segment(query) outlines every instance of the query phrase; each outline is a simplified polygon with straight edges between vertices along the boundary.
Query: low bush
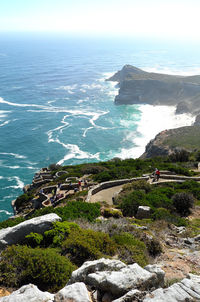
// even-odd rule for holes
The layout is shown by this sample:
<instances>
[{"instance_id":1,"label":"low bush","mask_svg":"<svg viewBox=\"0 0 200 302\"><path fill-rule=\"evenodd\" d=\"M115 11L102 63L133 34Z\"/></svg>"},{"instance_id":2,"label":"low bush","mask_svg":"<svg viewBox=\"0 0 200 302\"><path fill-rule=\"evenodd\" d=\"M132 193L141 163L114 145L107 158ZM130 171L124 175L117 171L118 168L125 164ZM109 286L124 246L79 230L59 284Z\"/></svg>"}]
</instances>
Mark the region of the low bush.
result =
<instances>
[{"instance_id":1,"label":"low bush","mask_svg":"<svg viewBox=\"0 0 200 302\"><path fill-rule=\"evenodd\" d=\"M112 238L115 242L117 244L118 250L118 257L123 261L128 264L135 263L135 262L142 266L144 266L148 263L147 258L147 252L146 247L144 243L138 239L135 238L129 233L124 232L119 234L115 234Z\"/></svg>"},{"instance_id":2,"label":"low bush","mask_svg":"<svg viewBox=\"0 0 200 302\"><path fill-rule=\"evenodd\" d=\"M138 206L142 205L146 205L145 193L140 191L134 191L130 193L123 196L122 199L122 200L119 205L121 209L124 216L135 216L137 212L138 208Z\"/></svg>"},{"instance_id":3,"label":"low bush","mask_svg":"<svg viewBox=\"0 0 200 302\"><path fill-rule=\"evenodd\" d=\"M41 234L31 232L30 234L25 237L25 241L27 244L28 245L34 248L34 247L38 246L42 243L43 239L43 235Z\"/></svg>"},{"instance_id":4,"label":"low bush","mask_svg":"<svg viewBox=\"0 0 200 302\"><path fill-rule=\"evenodd\" d=\"M105 208L103 212L103 216L107 218L112 217L116 218L120 218L124 216L123 215L121 211L122 210L116 209Z\"/></svg>"},{"instance_id":5,"label":"low bush","mask_svg":"<svg viewBox=\"0 0 200 302\"><path fill-rule=\"evenodd\" d=\"M170 211L164 208L159 208L157 209L156 209L152 216L153 219L156 220L163 220L169 223L172 223L176 225L177 226L187 226L187 221L179 216L175 214L170 213Z\"/></svg>"},{"instance_id":6,"label":"low bush","mask_svg":"<svg viewBox=\"0 0 200 302\"><path fill-rule=\"evenodd\" d=\"M53 292L57 291L65 286L69 279L73 270L76 268L67 258L57 254L55 250L51 249L43 249L37 248L33 249L26 246L9 246L6 250L2 252L1 256L0 269L0 281L4 286L11 287L20 287L25 284L32 283L38 286L39 290L47 290Z\"/></svg>"},{"instance_id":7,"label":"low bush","mask_svg":"<svg viewBox=\"0 0 200 302\"><path fill-rule=\"evenodd\" d=\"M194 203L194 197L190 194L182 192L183 193L176 193L172 198L173 204L176 209L177 213L178 213L182 216L188 216L191 212L191 208L193 207Z\"/></svg>"},{"instance_id":8,"label":"low bush","mask_svg":"<svg viewBox=\"0 0 200 302\"><path fill-rule=\"evenodd\" d=\"M189 158L190 153L187 151L183 149L181 150L177 150L170 155L169 157L170 161L175 162L186 162L190 159Z\"/></svg>"},{"instance_id":9,"label":"low bush","mask_svg":"<svg viewBox=\"0 0 200 302\"><path fill-rule=\"evenodd\" d=\"M73 230L69 235L62 245L62 252L64 255L68 255L72 262L79 266L83 264L85 261L98 259L104 255L114 255L116 251L116 246L114 242L110 239L109 235L102 232L96 232L92 230L88 230L80 229L79 231Z\"/></svg>"},{"instance_id":10,"label":"low bush","mask_svg":"<svg viewBox=\"0 0 200 302\"><path fill-rule=\"evenodd\" d=\"M61 246L62 243L66 236L67 237L69 235L72 230L79 230L80 228L76 223L64 221L65 222L55 222L52 229L45 232L44 234L45 246L48 246L52 244L57 247L57 246Z\"/></svg>"},{"instance_id":11,"label":"low bush","mask_svg":"<svg viewBox=\"0 0 200 302\"><path fill-rule=\"evenodd\" d=\"M20 223L25 221L25 218L21 217L17 217L17 218L8 219L4 221L0 222L0 229L10 227L12 227Z\"/></svg>"},{"instance_id":12,"label":"low bush","mask_svg":"<svg viewBox=\"0 0 200 302\"><path fill-rule=\"evenodd\" d=\"M34 213L30 218L36 217L50 213L55 213L61 217L63 221L68 220L73 220L79 218L83 218L88 220L89 221L93 221L98 217L100 216L100 204L98 203L90 203L79 201L69 201L66 206L57 208L49 207L37 210Z\"/></svg>"}]
</instances>

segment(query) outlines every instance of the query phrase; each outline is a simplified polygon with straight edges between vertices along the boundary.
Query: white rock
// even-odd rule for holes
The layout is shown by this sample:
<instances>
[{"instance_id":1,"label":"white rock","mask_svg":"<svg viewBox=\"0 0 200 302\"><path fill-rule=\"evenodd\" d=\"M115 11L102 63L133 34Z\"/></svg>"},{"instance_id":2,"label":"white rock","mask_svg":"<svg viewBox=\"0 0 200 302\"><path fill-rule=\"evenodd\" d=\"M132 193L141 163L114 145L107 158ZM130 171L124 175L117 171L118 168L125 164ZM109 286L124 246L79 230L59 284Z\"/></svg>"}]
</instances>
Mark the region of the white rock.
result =
<instances>
[{"instance_id":1,"label":"white rock","mask_svg":"<svg viewBox=\"0 0 200 302\"><path fill-rule=\"evenodd\" d=\"M122 302L131 301L141 295L141 292L139 290L135 289L128 292L128 293L118 299L111 301L114 302Z\"/></svg>"},{"instance_id":2,"label":"white rock","mask_svg":"<svg viewBox=\"0 0 200 302\"><path fill-rule=\"evenodd\" d=\"M28 284L30 285L25 285L16 291L14 291L11 295L3 297L0 298L0 302L53 302L54 300L54 295L47 292L43 292L38 289L37 286L36 286L32 284Z\"/></svg>"},{"instance_id":3,"label":"white rock","mask_svg":"<svg viewBox=\"0 0 200 302\"><path fill-rule=\"evenodd\" d=\"M68 285L66 286L58 292L55 296L55 302L59 302L63 301L70 302L91 302L90 297L86 287L84 283L80 282L78 282L71 285Z\"/></svg>"},{"instance_id":4,"label":"white rock","mask_svg":"<svg viewBox=\"0 0 200 302\"><path fill-rule=\"evenodd\" d=\"M185 302L200 301L200 280L197 282L190 279L189 279L184 278L181 282L173 284L173 285L168 288L164 289L160 288L147 295L142 302Z\"/></svg>"},{"instance_id":5,"label":"white rock","mask_svg":"<svg viewBox=\"0 0 200 302\"><path fill-rule=\"evenodd\" d=\"M71 284L75 282L83 282L85 281L88 274L93 273L100 271L118 271L121 269L126 267L126 265L122 262L118 260L113 260L102 258L101 259L93 261L88 261L83 264L80 268L72 272L72 275L70 280L67 284Z\"/></svg>"},{"instance_id":6,"label":"white rock","mask_svg":"<svg viewBox=\"0 0 200 302\"><path fill-rule=\"evenodd\" d=\"M51 226L53 222L59 221L62 219L56 214L52 213L45 215L41 216L25 221L13 227L10 227L3 229L0 230L0 249L1 249L7 246L7 245L16 244L23 240L30 232L43 233L48 230Z\"/></svg>"},{"instance_id":7,"label":"white rock","mask_svg":"<svg viewBox=\"0 0 200 302\"><path fill-rule=\"evenodd\" d=\"M116 298L121 296L133 289L141 288L145 290L150 288L156 284L157 284L157 278L156 274L153 274L142 268L136 263L125 267L120 270L116 271L107 271L92 273L88 275L86 279L86 283L90 285L98 288L104 292L111 292Z\"/></svg>"},{"instance_id":8,"label":"white rock","mask_svg":"<svg viewBox=\"0 0 200 302\"><path fill-rule=\"evenodd\" d=\"M158 283L159 286L163 286L164 285L164 281L165 273L158 265L154 264L155 265L148 265L143 268L145 269L151 273L155 273L157 275Z\"/></svg>"},{"instance_id":9,"label":"white rock","mask_svg":"<svg viewBox=\"0 0 200 302\"><path fill-rule=\"evenodd\" d=\"M148 206L139 206L137 211L136 218L140 219L149 218L151 217L151 208Z\"/></svg>"}]
</instances>

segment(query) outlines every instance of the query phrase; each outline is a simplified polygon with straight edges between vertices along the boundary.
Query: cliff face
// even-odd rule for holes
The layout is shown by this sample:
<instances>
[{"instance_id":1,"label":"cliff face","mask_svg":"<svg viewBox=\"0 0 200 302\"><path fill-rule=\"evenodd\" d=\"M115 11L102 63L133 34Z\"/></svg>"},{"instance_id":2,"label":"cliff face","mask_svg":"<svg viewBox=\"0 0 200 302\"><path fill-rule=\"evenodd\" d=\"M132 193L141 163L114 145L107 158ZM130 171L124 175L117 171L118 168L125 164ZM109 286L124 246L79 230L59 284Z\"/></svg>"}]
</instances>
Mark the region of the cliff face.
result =
<instances>
[{"instance_id":1,"label":"cliff face","mask_svg":"<svg viewBox=\"0 0 200 302\"><path fill-rule=\"evenodd\" d=\"M125 65L122 70L117 72L115 75L108 79L108 81L117 81L120 87L119 92L115 99L115 104L141 104L164 105L177 105L177 113L189 113L198 114L200 111L200 75L186 77L180 76L168 75L156 73L152 73L146 72L138 68L134 67L130 65Z\"/></svg>"},{"instance_id":2,"label":"cliff face","mask_svg":"<svg viewBox=\"0 0 200 302\"><path fill-rule=\"evenodd\" d=\"M152 140L148 143L145 149L145 151L141 157L142 158L148 158L152 157L165 155L169 155L178 149L184 149L188 151L192 151L200 149L200 128L199 124L194 126L180 127L181 128L166 130L161 132Z\"/></svg>"}]
</instances>

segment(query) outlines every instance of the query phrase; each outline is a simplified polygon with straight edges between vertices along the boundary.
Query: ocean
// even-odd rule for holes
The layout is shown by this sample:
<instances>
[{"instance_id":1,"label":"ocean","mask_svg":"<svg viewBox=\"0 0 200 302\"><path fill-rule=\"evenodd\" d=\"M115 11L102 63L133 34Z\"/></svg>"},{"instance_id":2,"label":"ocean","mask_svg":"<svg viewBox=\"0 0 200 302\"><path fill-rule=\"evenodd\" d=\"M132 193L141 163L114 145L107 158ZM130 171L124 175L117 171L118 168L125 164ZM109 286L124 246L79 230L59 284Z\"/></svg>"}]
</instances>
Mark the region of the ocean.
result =
<instances>
[{"instance_id":1,"label":"ocean","mask_svg":"<svg viewBox=\"0 0 200 302\"><path fill-rule=\"evenodd\" d=\"M75 37L58 34L0 34L0 221L4 220L13 215L11 201L21 194L23 186L31 182L34 174L41 168L53 163L65 165L108 160L114 157L131 158L139 157L144 151L146 143L162 130L192 124L195 118L190 115L175 115L175 107L141 105L130 105L116 106L113 99L118 92L117 83L104 81L126 64L130 64L148 71L185 75L200 74L200 46L181 43L171 43L132 38Z\"/></svg>"}]
</instances>

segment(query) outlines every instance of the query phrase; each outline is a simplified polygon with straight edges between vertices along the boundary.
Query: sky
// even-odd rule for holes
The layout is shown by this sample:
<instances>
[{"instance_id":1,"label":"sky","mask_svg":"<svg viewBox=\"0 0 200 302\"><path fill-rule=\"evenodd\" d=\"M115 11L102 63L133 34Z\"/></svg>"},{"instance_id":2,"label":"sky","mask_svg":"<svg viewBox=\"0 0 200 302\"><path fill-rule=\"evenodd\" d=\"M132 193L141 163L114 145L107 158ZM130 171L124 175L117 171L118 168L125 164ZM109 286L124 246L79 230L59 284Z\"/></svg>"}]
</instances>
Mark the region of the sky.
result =
<instances>
[{"instance_id":1,"label":"sky","mask_svg":"<svg viewBox=\"0 0 200 302\"><path fill-rule=\"evenodd\" d=\"M0 0L0 32L62 32L76 34L115 35L161 37L195 39L200 39L200 0Z\"/></svg>"}]
</instances>

